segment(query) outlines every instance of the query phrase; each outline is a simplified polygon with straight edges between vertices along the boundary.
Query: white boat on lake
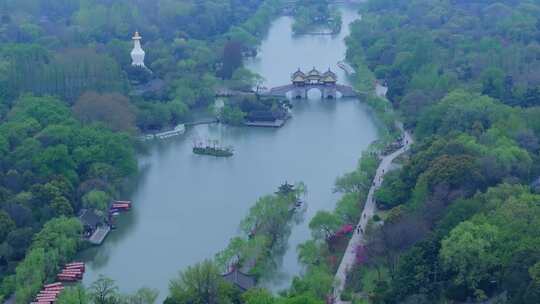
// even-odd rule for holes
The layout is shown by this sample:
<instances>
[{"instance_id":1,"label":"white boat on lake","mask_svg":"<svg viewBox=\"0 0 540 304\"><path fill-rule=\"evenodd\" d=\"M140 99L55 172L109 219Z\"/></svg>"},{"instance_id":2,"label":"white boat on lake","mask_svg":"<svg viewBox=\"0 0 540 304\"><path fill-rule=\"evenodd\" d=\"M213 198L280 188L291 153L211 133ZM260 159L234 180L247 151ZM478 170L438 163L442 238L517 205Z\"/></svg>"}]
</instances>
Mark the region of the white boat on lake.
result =
<instances>
[{"instance_id":1,"label":"white boat on lake","mask_svg":"<svg viewBox=\"0 0 540 304\"><path fill-rule=\"evenodd\" d=\"M185 125L183 124L179 124L172 130L159 133L154 136L160 139L164 139L175 136L184 134L186 130Z\"/></svg>"}]
</instances>

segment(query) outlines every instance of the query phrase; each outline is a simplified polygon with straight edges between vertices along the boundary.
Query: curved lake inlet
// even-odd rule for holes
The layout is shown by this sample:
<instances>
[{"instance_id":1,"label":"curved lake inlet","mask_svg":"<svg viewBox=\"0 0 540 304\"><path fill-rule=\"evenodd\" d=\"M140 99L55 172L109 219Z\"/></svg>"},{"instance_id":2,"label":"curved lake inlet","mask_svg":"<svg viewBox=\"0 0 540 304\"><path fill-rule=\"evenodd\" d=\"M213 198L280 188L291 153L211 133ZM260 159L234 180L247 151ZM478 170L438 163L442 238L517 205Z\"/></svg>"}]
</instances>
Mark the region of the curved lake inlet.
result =
<instances>
[{"instance_id":1,"label":"curved lake inlet","mask_svg":"<svg viewBox=\"0 0 540 304\"><path fill-rule=\"evenodd\" d=\"M264 284L275 290L287 286L294 275L300 272L301 268L297 261L296 246L310 238L309 220L318 210L334 208L338 196L331 192L336 177L354 168L361 154L377 136L377 128L368 108L356 99L321 100L319 91L309 91L309 100L293 100L292 119L281 129L267 129L206 125L192 127L182 136L153 144L148 154L139 158L141 173L129 198L133 201L133 211L119 218L117 230L110 234L102 246L90 249L83 253L83 258L88 261L84 282L87 286L102 274L116 280L122 292L129 292L143 286L158 288L161 301L168 294L168 281L188 266L213 256L227 246L229 239L237 234L240 221L259 197L274 192L281 183L303 181L307 187L306 199L308 206L305 220L293 228L278 276ZM348 24L358 17L355 8L341 7L344 24L342 33L335 36L293 36L291 30L292 19L280 16L272 25L267 37L263 42L258 57L247 63L247 67L265 77L267 87L287 84L290 80L290 74L298 68L309 70L314 66L323 71L330 68L339 75L339 83L347 83L344 73L336 64L344 58L345 50L343 39L348 33ZM234 146L235 154L232 158L217 158L192 154L192 138L220 138L222 143Z\"/></svg>"}]
</instances>

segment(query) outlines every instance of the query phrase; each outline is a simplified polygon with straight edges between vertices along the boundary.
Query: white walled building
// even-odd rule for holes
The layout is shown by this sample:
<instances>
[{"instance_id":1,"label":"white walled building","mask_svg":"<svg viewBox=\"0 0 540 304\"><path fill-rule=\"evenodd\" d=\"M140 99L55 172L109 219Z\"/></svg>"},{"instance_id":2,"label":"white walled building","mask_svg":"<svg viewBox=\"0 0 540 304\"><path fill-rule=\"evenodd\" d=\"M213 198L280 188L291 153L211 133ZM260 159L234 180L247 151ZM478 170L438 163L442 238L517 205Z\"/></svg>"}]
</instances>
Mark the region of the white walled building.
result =
<instances>
[{"instance_id":1,"label":"white walled building","mask_svg":"<svg viewBox=\"0 0 540 304\"><path fill-rule=\"evenodd\" d=\"M144 61L145 55L145 53L141 46L141 40L142 38L137 31L134 35L132 38L134 45L132 52L131 50L132 65L135 66L141 67L145 67Z\"/></svg>"}]
</instances>

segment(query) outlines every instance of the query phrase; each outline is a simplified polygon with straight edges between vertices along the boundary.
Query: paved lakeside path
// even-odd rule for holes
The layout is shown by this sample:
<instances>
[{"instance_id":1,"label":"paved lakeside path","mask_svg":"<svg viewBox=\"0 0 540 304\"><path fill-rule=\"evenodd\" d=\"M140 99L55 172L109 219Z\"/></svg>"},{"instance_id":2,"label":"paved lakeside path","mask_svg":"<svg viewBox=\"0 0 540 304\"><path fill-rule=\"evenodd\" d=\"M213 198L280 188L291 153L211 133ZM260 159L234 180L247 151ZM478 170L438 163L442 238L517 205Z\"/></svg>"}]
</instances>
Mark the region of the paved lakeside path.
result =
<instances>
[{"instance_id":1,"label":"paved lakeside path","mask_svg":"<svg viewBox=\"0 0 540 304\"><path fill-rule=\"evenodd\" d=\"M334 279L334 294L335 303L346 303L341 300L341 295L344 289L346 280L347 272L351 269L355 262L356 254L356 248L365 242L365 237L364 233L367 223L373 216L376 210L376 206L374 198L374 192L379 188L382 183L384 176L389 170L394 159L395 159L407 151L413 142L413 140L409 132L403 129L401 123L398 127L402 132L404 146L390 154L383 157L376 171L372 186L370 187L366 201L359 221L349 242ZM361 231L358 231L357 227L361 227Z\"/></svg>"}]
</instances>

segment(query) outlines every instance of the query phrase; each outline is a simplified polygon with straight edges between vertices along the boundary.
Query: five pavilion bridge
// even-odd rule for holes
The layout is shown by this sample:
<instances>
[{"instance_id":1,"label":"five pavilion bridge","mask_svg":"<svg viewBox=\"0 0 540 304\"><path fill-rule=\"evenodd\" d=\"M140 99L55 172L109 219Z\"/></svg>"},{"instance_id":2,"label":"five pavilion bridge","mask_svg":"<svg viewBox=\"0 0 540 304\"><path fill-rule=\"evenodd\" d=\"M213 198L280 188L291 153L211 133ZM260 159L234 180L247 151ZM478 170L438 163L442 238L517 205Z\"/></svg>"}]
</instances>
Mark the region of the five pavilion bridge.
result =
<instances>
[{"instance_id":1,"label":"five pavilion bridge","mask_svg":"<svg viewBox=\"0 0 540 304\"><path fill-rule=\"evenodd\" d=\"M275 87L264 93L264 95L279 97L286 97L289 92L292 97L298 99L307 98L309 89L318 89L321 93L322 99L330 99L337 98L338 91L342 97L356 97L358 94L352 87L344 85L337 84L337 75L329 69L329 70L321 74L317 69L314 68L306 74L299 69L291 75L291 84Z\"/></svg>"}]
</instances>

